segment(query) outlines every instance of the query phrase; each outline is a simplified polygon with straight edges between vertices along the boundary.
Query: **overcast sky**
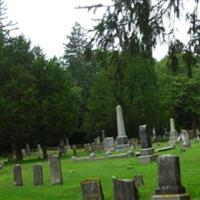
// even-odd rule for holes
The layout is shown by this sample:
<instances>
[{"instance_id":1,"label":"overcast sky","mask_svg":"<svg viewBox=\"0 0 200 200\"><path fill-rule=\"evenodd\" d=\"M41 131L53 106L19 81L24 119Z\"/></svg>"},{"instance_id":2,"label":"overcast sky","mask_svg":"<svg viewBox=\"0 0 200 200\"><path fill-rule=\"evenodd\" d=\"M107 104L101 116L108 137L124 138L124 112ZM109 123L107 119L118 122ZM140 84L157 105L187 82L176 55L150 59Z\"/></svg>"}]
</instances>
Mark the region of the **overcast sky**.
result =
<instances>
[{"instance_id":1,"label":"overcast sky","mask_svg":"<svg viewBox=\"0 0 200 200\"><path fill-rule=\"evenodd\" d=\"M40 45L49 58L55 55L59 57L63 55L63 43L66 43L66 35L70 34L72 27L76 21L80 23L82 27L91 28L94 22L90 19L98 17L96 16L101 16L102 12L98 11L95 16L90 12L84 9L74 9L79 5L83 6L101 3L105 3L109 4L110 0L4 0L7 7L7 14L10 20L18 23L18 30L12 33L16 35L23 34L32 41L33 45ZM154 56L158 59L163 58L167 51L167 45L161 45L163 46L158 46L154 52ZM186 41L186 27L183 21L179 27L179 37L182 41Z\"/></svg>"}]
</instances>

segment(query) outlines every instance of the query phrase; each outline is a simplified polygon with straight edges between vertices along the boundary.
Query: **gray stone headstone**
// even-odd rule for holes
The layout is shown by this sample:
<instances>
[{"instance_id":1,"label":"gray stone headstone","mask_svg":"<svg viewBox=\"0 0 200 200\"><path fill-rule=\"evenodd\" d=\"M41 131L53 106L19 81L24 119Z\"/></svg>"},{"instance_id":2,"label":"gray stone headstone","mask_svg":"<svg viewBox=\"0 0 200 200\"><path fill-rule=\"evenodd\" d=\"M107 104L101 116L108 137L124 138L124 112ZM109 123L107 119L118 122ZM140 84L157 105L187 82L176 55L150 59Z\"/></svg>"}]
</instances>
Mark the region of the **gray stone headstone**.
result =
<instances>
[{"instance_id":1,"label":"gray stone headstone","mask_svg":"<svg viewBox=\"0 0 200 200\"><path fill-rule=\"evenodd\" d=\"M42 164L38 163L34 165L33 170L33 184L34 186L43 185L43 169Z\"/></svg>"},{"instance_id":2,"label":"gray stone headstone","mask_svg":"<svg viewBox=\"0 0 200 200\"><path fill-rule=\"evenodd\" d=\"M85 180L81 182L81 188L83 200L104 200L104 196L100 180L98 179L87 179L89 180Z\"/></svg>"},{"instance_id":3,"label":"gray stone headstone","mask_svg":"<svg viewBox=\"0 0 200 200\"><path fill-rule=\"evenodd\" d=\"M189 135L187 130L182 129L181 132L180 136L180 140L182 148L187 148L191 147L191 144Z\"/></svg>"},{"instance_id":4,"label":"gray stone headstone","mask_svg":"<svg viewBox=\"0 0 200 200\"><path fill-rule=\"evenodd\" d=\"M153 196L152 200L164 200L162 199L170 200L179 200L177 199L184 200L189 200L190 196L186 193L185 187L183 186L181 182L180 165L179 158L178 156L170 155L165 155L158 158L158 187L155 191L155 195Z\"/></svg>"},{"instance_id":5,"label":"gray stone headstone","mask_svg":"<svg viewBox=\"0 0 200 200\"><path fill-rule=\"evenodd\" d=\"M18 164L16 164L13 169L14 179L14 185L17 186L23 186L22 171L21 166Z\"/></svg>"},{"instance_id":6,"label":"gray stone headstone","mask_svg":"<svg viewBox=\"0 0 200 200\"><path fill-rule=\"evenodd\" d=\"M177 141L178 136L177 132L175 128L175 123L173 118L170 118L170 130L169 143L170 145L175 146Z\"/></svg>"},{"instance_id":7,"label":"gray stone headstone","mask_svg":"<svg viewBox=\"0 0 200 200\"><path fill-rule=\"evenodd\" d=\"M137 188L136 188L134 180L116 179L114 176L113 179L113 188L114 196L114 200L139 200L139 194Z\"/></svg>"},{"instance_id":8,"label":"gray stone headstone","mask_svg":"<svg viewBox=\"0 0 200 200\"><path fill-rule=\"evenodd\" d=\"M54 155L50 157L49 160L50 166L51 178L51 182L53 185L56 184L63 184L63 179L62 175L61 164L59 158L59 156L58 155Z\"/></svg>"},{"instance_id":9,"label":"gray stone headstone","mask_svg":"<svg viewBox=\"0 0 200 200\"><path fill-rule=\"evenodd\" d=\"M60 139L59 148L59 155L62 156L66 154L66 148L63 138L61 141Z\"/></svg>"},{"instance_id":10,"label":"gray stone headstone","mask_svg":"<svg viewBox=\"0 0 200 200\"><path fill-rule=\"evenodd\" d=\"M146 125L140 125L139 128L139 134L141 146L141 149L145 149L153 147L152 146L151 141L152 129L150 128L145 124Z\"/></svg>"},{"instance_id":11,"label":"gray stone headstone","mask_svg":"<svg viewBox=\"0 0 200 200\"><path fill-rule=\"evenodd\" d=\"M128 143L128 138L125 131L125 127L123 118L122 109L120 105L119 104L116 108L117 118L117 144L116 149L119 150L127 149L131 146Z\"/></svg>"},{"instance_id":12,"label":"gray stone headstone","mask_svg":"<svg viewBox=\"0 0 200 200\"><path fill-rule=\"evenodd\" d=\"M114 150L115 146L114 139L113 137L107 137L103 139L105 140L103 142L104 146L104 150L106 151L107 150Z\"/></svg>"}]
</instances>

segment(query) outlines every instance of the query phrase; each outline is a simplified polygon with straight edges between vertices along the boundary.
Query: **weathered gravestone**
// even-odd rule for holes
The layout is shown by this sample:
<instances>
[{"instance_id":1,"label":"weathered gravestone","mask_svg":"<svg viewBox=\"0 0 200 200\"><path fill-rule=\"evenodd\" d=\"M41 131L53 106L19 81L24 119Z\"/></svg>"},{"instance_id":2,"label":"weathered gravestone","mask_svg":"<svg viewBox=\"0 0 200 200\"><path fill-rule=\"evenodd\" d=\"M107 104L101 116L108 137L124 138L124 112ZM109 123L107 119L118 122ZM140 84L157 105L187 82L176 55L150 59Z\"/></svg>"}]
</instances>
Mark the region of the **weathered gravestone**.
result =
<instances>
[{"instance_id":1,"label":"weathered gravestone","mask_svg":"<svg viewBox=\"0 0 200 200\"><path fill-rule=\"evenodd\" d=\"M181 132L180 137L179 135L180 139L180 140L182 148L187 148L191 147L190 138L187 130L182 129Z\"/></svg>"},{"instance_id":2,"label":"weathered gravestone","mask_svg":"<svg viewBox=\"0 0 200 200\"><path fill-rule=\"evenodd\" d=\"M23 186L22 171L21 166L18 164L17 164L13 167L14 181L14 185L17 186Z\"/></svg>"},{"instance_id":3,"label":"weathered gravestone","mask_svg":"<svg viewBox=\"0 0 200 200\"><path fill-rule=\"evenodd\" d=\"M38 163L34 165L33 168L33 184L34 186L43 185L43 169L42 164Z\"/></svg>"},{"instance_id":4,"label":"weathered gravestone","mask_svg":"<svg viewBox=\"0 0 200 200\"><path fill-rule=\"evenodd\" d=\"M114 150L115 146L114 139L113 137L105 137L103 143L104 147L104 151L110 150Z\"/></svg>"},{"instance_id":5,"label":"weathered gravestone","mask_svg":"<svg viewBox=\"0 0 200 200\"><path fill-rule=\"evenodd\" d=\"M139 161L143 164L152 162L157 160L158 155L154 153L154 148L152 148L151 140L152 130L151 128L146 125L143 125L139 126L139 133L141 148L141 156L138 157Z\"/></svg>"},{"instance_id":6,"label":"weathered gravestone","mask_svg":"<svg viewBox=\"0 0 200 200\"><path fill-rule=\"evenodd\" d=\"M121 150L130 148L130 146L128 142L128 138L125 131L125 127L123 118L122 109L120 105L119 104L116 108L117 118L117 141L116 150Z\"/></svg>"},{"instance_id":7,"label":"weathered gravestone","mask_svg":"<svg viewBox=\"0 0 200 200\"><path fill-rule=\"evenodd\" d=\"M62 175L61 164L59 158L59 156L57 155L52 155L49 159L50 166L51 178L51 182L53 185L56 184L63 184L63 179Z\"/></svg>"},{"instance_id":8,"label":"weathered gravestone","mask_svg":"<svg viewBox=\"0 0 200 200\"><path fill-rule=\"evenodd\" d=\"M61 141L60 139L59 146L59 155L62 156L66 154L66 148L63 138Z\"/></svg>"},{"instance_id":9,"label":"weathered gravestone","mask_svg":"<svg viewBox=\"0 0 200 200\"><path fill-rule=\"evenodd\" d=\"M113 178L113 188L114 196L114 200L139 200L139 194L137 188L136 188L134 180L118 179L117 180L114 176Z\"/></svg>"},{"instance_id":10,"label":"weathered gravestone","mask_svg":"<svg viewBox=\"0 0 200 200\"><path fill-rule=\"evenodd\" d=\"M87 179L89 180L85 180L81 182L81 188L83 199L84 200L104 200L104 196L100 180L98 179Z\"/></svg>"},{"instance_id":11,"label":"weathered gravestone","mask_svg":"<svg viewBox=\"0 0 200 200\"><path fill-rule=\"evenodd\" d=\"M158 158L158 187L155 191L155 195L152 198L152 200L190 200L190 196L186 193L186 189L185 188L181 183L180 165L178 156L170 155L165 155Z\"/></svg>"},{"instance_id":12,"label":"weathered gravestone","mask_svg":"<svg viewBox=\"0 0 200 200\"><path fill-rule=\"evenodd\" d=\"M173 118L170 118L170 129L169 144L172 146L176 146L176 144L178 136L177 132L175 128L175 123Z\"/></svg>"}]
</instances>

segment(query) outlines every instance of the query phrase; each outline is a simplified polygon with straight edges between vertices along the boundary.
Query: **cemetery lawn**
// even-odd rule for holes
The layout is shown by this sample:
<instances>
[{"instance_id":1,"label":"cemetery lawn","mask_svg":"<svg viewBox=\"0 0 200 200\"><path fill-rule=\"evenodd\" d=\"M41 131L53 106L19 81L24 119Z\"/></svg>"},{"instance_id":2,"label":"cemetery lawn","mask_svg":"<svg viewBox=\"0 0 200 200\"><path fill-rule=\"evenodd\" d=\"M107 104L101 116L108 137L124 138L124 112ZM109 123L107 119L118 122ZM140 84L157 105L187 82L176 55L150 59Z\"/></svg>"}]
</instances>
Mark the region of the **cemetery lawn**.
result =
<instances>
[{"instance_id":1,"label":"cemetery lawn","mask_svg":"<svg viewBox=\"0 0 200 200\"><path fill-rule=\"evenodd\" d=\"M157 165L154 163L143 165L139 164L137 158L112 159L106 160L73 162L69 159L70 155L62 159L62 166L64 181L64 185L52 186L50 183L50 175L47 161L41 161L32 156L23 161L22 165L24 186L16 188L13 185L12 163L8 164L0 171L0 200L74 200L78 200L82 199L80 189L80 182L85 179L90 178L97 178L101 179L102 184L105 197L105 200L109 200L113 199L112 194L112 177L115 176L119 178L131 179L135 175L143 175L145 184L139 189L141 200L150 200L157 185ZM191 200L200 200L200 143L193 143L191 148L181 154L179 145L176 149L160 153L161 154L174 154L180 156L181 167L182 183L186 188L187 192L191 195ZM44 169L44 186L33 186L32 181L32 172L33 164L37 162L42 162ZM132 168L128 167L132 165Z\"/></svg>"}]
</instances>

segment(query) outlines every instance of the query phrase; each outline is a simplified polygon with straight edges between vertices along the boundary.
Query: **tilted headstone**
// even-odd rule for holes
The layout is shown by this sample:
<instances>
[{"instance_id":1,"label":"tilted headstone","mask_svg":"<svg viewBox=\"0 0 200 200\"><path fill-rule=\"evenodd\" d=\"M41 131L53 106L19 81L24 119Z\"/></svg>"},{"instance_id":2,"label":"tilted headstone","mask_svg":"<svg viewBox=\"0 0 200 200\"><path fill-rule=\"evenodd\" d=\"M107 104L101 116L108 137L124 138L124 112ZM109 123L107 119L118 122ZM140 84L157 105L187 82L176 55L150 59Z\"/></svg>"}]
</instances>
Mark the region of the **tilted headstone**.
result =
<instances>
[{"instance_id":1,"label":"tilted headstone","mask_svg":"<svg viewBox=\"0 0 200 200\"><path fill-rule=\"evenodd\" d=\"M50 157L49 160L50 166L51 178L51 182L53 185L56 184L63 184L63 179L62 175L61 164L59 158L59 156L58 155L54 155Z\"/></svg>"},{"instance_id":2,"label":"tilted headstone","mask_svg":"<svg viewBox=\"0 0 200 200\"><path fill-rule=\"evenodd\" d=\"M23 186L22 171L21 166L18 164L17 164L13 167L14 181L14 185L17 186Z\"/></svg>"},{"instance_id":3,"label":"tilted headstone","mask_svg":"<svg viewBox=\"0 0 200 200\"><path fill-rule=\"evenodd\" d=\"M139 200L139 194L137 188L136 188L134 180L118 179L117 180L114 176L113 178L113 188L114 196L114 200Z\"/></svg>"},{"instance_id":4,"label":"tilted headstone","mask_svg":"<svg viewBox=\"0 0 200 200\"><path fill-rule=\"evenodd\" d=\"M84 200L104 200L104 196L101 184L101 181L98 179L87 179L89 180L85 180L81 182L81 188L83 199Z\"/></svg>"},{"instance_id":5,"label":"tilted headstone","mask_svg":"<svg viewBox=\"0 0 200 200\"><path fill-rule=\"evenodd\" d=\"M175 123L173 118L170 118L170 130L169 143L171 146L175 146L177 141L178 136L177 132L175 128Z\"/></svg>"},{"instance_id":6,"label":"tilted headstone","mask_svg":"<svg viewBox=\"0 0 200 200\"><path fill-rule=\"evenodd\" d=\"M43 169L42 164L38 163L34 165L33 170L33 184L34 186L43 185Z\"/></svg>"},{"instance_id":7,"label":"tilted headstone","mask_svg":"<svg viewBox=\"0 0 200 200\"><path fill-rule=\"evenodd\" d=\"M120 105L119 104L116 108L117 118L117 143L116 148L117 150L121 150L130 148L130 145L128 143L128 138L125 131L125 127L123 118L122 109Z\"/></svg>"},{"instance_id":8,"label":"tilted headstone","mask_svg":"<svg viewBox=\"0 0 200 200\"><path fill-rule=\"evenodd\" d=\"M169 200L190 200L190 195L186 194L186 190L184 186L183 186L181 182L180 165L179 158L178 156L170 155L163 155L165 156L160 156L158 160L158 187L155 191L155 195L152 198L152 200L164 200L162 199Z\"/></svg>"},{"instance_id":9,"label":"tilted headstone","mask_svg":"<svg viewBox=\"0 0 200 200\"><path fill-rule=\"evenodd\" d=\"M146 125L140 125L139 128L139 133L141 148L140 150L141 154L138 158L140 162L141 163L143 164L152 162L157 160L157 154L155 154L154 149L152 146L151 141L152 129L145 124Z\"/></svg>"}]
</instances>

